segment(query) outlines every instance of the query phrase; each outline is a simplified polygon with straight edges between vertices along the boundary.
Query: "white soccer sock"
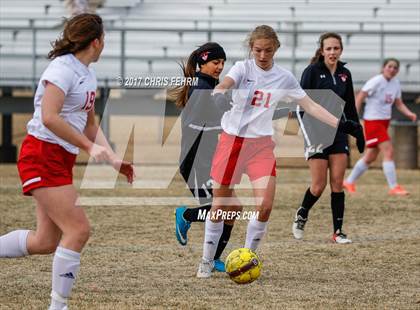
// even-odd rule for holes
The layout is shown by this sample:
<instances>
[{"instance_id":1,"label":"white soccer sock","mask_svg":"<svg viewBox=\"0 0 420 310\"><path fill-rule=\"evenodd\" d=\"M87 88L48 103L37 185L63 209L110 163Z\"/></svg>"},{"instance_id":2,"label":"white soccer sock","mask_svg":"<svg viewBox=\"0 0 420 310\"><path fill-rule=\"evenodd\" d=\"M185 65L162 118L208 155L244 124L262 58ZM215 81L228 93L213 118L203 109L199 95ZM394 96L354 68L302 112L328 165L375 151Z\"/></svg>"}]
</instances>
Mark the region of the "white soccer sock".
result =
<instances>
[{"instance_id":1,"label":"white soccer sock","mask_svg":"<svg viewBox=\"0 0 420 310\"><path fill-rule=\"evenodd\" d=\"M346 182L350 183L354 183L367 169L368 171L369 166L364 162L363 158L362 158L357 161L350 174L346 180Z\"/></svg>"},{"instance_id":2,"label":"white soccer sock","mask_svg":"<svg viewBox=\"0 0 420 310\"><path fill-rule=\"evenodd\" d=\"M26 241L30 230L17 230L9 233L0 237L0 257L7 257L11 258L16 257L22 257L28 255L27 247L27 243Z\"/></svg>"},{"instance_id":3,"label":"white soccer sock","mask_svg":"<svg viewBox=\"0 0 420 310\"><path fill-rule=\"evenodd\" d=\"M397 184L396 170L394 161L383 161L382 164L384 173L390 189L393 189Z\"/></svg>"},{"instance_id":4,"label":"white soccer sock","mask_svg":"<svg viewBox=\"0 0 420 310\"><path fill-rule=\"evenodd\" d=\"M52 280L52 286L51 301L50 310L61 309L65 306L78 272L80 267L80 253L61 247L57 247L53 261Z\"/></svg>"},{"instance_id":5,"label":"white soccer sock","mask_svg":"<svg viewBox=\"0 0 420 310\"><path fill-rule=\"evenodd\" d=\"M222 235L223 231L224 222L223 221L219 222L213 222L208 218L207 217L205 224L205 235L203 247L203 259L207 260L208 261L212 261L214 258L221 235Z\"/></svg>"},{"instance_id":6,"label":"white soccer sock","mask_svg":"<svg viewBox=\"0 0 420 310\"><path fill-rule=\"evenodd\" d=\"M255 252L258 247L261 240L265 234L268 222L263 222L259 221L256 219L251 219L248 224L247 231L245 247L250 249Z\"/></svg>"}]
</instances>

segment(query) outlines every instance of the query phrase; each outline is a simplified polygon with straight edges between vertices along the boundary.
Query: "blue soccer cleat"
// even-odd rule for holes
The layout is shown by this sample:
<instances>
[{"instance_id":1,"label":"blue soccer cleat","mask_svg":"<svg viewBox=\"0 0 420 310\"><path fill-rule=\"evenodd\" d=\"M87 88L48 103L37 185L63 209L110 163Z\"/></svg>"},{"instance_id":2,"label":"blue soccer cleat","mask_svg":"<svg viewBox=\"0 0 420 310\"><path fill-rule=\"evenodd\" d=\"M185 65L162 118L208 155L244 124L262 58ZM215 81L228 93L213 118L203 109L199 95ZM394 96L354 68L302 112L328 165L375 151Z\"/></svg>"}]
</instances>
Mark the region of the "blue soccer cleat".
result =
<instances>
[{"instance_id":1,"label":"blue soccer cleat","mask_svg":"<svg viewBox=\"0 0 420 310\"><path fill-rule=\"evenodd\" d=\"M187 245L188 240L187 233L191 225L191 223L185 220L183 216L184 213L187 208L184 206L180 207L178 207L175 211L175 229L176 237L179 243L183 246Z\"/></svg>"},{"instance_id":2,"label":"blue soccer cleat","mask_svg":"<svg viewBox=\"0 0 420 310\"><path fill-rule=\"evenodd\" d=\"M216 260L214 260L214 269L212 269L218 272L226 272L225 268L225 264L222 260L218 259Z\"/></svg>"}]
</instances>

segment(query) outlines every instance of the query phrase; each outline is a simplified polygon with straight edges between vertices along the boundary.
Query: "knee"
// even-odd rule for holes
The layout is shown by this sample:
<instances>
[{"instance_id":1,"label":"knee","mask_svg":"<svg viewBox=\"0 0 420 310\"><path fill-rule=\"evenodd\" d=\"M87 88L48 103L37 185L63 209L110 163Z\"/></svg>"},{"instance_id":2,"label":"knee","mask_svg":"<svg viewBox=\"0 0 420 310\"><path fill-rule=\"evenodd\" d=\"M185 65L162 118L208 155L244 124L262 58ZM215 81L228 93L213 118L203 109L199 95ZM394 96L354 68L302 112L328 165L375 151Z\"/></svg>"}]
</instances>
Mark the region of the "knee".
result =
<instances>
[{"instance_id":1,"label":"knee","mask_svg":"<svg viewBox=\"0 0 420 310\"><path fill-rule=\"evenodd\" d=\"M371 156L369 157L365 157L363 160L366 165L369 165L376 160L376 156Z\"/></svg>"},{"instance_id":2,"label":"knee","mask_svg":"<svg viewBox=\"0 0 420 310\"><path fill-rule=\"evenodd\" d=\"M311 185L311 186L310 190L313 195L317 197L321 196L326 186L326 183L317 183L319 184L315 184Z\"/></svg>"},{"instance_id":3,"label":"knee","mask_svg":"<svg viewBox=\"0 0 420 310\"><path fill-rule=\"evenodd\" d=\"M59 245L60 239L42 239L44 240L39 240L35 246L30 247L32 248L28 248L28 252L31 254L51 254L55 252L58 245Z\"/></svg>"},{"instance_id":4,"label":"knee","mask_svg":"<svg viewBox=\"0 0 420 310\"><path fill-rule=\"evenodd\" d=\"M90 237L91 231L91 229L89 223L87 223L82 225L72 234L72 238L75 243L83 247L86 244Z\"/></svg>"},{"instance_id":5,"label":"knee","mask_svg":"<svg viewBox=\"0 0 420 310\"><path fill-rule=\"evenodd\" d=\"M343 179L339 179L341 180L331 180L330 185L331 191L334 192L342 192L343 190Z\"/></svg>"},{"instance_id":6,"label":"knee","mask_svg":"<svg viewBox=\"0 0 420 310\"><path fill-rule=\"evenodd\" d=\"M50 254L55 252L57 247L59 243L59 241L53 241L43 244L40 248L40 253L38 254Z\"/></svg>"},{"instance_id":7,"label":"knee","mask_svg":"<svg viewBox=\"0 0 420 310\"><path fill-rule=\"evenodd\" d=\"M377 155L375 154L366 154L362 159L365 164L368 165L369 165L376 160Z\"/></svg>"},{"instance_id":8,"label":"knee","mask_svg":"<svg viewBox=\"0 0 420 310\"><path fill-rule=\"evenodd\" d=\"M91 233L91 228L89 224L87 224L81 231L79 237L81 242L83 242L83 244L87 244L85 243L89 240Z\"/></svg>"},{"instance_id":9,"label":"knee","mask_svg":"<svg viewBox=\"0 0 420 310\"><path fill-rule=\"evenodd\" d=\"M386 161L392 161L393 159L393 149L391 148L387 150L384 153L383 159Z\"/></svg>"}]
</instances>

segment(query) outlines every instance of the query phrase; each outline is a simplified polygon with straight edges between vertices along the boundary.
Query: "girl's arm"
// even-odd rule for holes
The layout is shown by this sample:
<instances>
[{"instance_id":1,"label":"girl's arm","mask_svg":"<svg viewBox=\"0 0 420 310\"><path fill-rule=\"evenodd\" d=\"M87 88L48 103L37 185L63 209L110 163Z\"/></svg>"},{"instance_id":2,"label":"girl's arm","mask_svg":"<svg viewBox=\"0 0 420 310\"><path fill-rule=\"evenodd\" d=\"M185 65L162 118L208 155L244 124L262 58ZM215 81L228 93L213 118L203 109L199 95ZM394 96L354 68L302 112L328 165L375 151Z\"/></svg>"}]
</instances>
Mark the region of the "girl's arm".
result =
<instances>
[{"instance_id":1,"label":"girl's arm","mask_svg":"<svg viewBox=\"0 0 420 310\"><path fill-rule=\"evenodd\" d=\"M217 85L214 90L213 94L221 93L224 94L224 93L235 85L235 81L231 78L228 76L226 76L222 81L222 82Z\"/></svg>"},{"instance_id":2,"label":"girl's arm","mask_svg":"<svg viewBox=\"0 0 420 310\"><path fill-rule=\"evenodd\" d=\"M94 108L88 112L88 116L86 125L84 131L84 135L92 142L105 148L109 153L111 157L116 157L116 155L113 151L106 138L101 128L96 124Z\"/></svg>"},{"instance_id":3,"label":"girl's arm","mask_svg":"<svg viewBox=\"0 0 420 310\"><path fill-rule=\"evenodd\" d=\"M415 122L417 119L417 115L409 110L407 106L404 103L401 98L397 98L394 103L395 103L397 109L408 118L412 121Z\"/></svg>"},{"instance_id":4,"label":"girl's arm","mask_svg":"<svg viewBox=\"0 0 420 310\"><path fill-rule=\"evenodd\" d=\"M84 134L79 133L60 116L64 101L65 96L63 91L52 83L47 83L41 105L41 111L42 121L45 126L56 135L66 141L84 150L96 161L105 161L111 164L118 170L125 175L130 183L133 181L134 174L132 165L119 160L115 153L113 152L101 130L98 126L94 124L95 120L93 110L88 113L88 122Z\"/></svg>"},{"instance_id":5,"label":"girl's arm","mask_svg":"<svg viewBox=\"0 0 420 310\"><path fill-rule=\"evenodd\" d=\"M327 124L334 128L338 126L339 119L337 118L320 105L313 101L309 96L305 96L297 102L304 110L306 112L312 116L316 118L322 122Z\"/></svg>"},{"instance_id":6,"label":"girl's arm","mask_svg":"<svg viewBox=\"0 0 420 310\"><path fill-rule=\"evenodd\" d=\"M88 112L88 116L87 123L85 128L84 133L90 141L94 142L94 147L101 147L105 148L108 154L109 159L108 161L114 168L116 170L127 177L127 181L131 184L134 180L135 174L132 163L125 161L121 160L114 152L108 142L100 126L97 125L95 118L95 113L93 108L92 110Z\"/></svg>"},{"instance_id":7,"label":"girl's arm","mask_svg":"<svg viewBox=\"0 0 420 310\"><path fill-rule=\"evenodd\" d=\"M214 101L215 104L220 111L224 112L230 110L231 106L230 103L230 99L224 93L235 85L235 83L233 79L227 76L226 76L221 83L218 84L215 88L212 94Z\"/></svg>"},{"instance_id":8,"label":"girl's arm","mask_svg":"<svg viewBox=\"0 0 420 310\"><path fill-rule=\"evenodd\" d=\"M356 106L355 101L355 96L354 92L352 76L349 70L348 73L348 77L346 90L345 97L345 105L344 110L346 118L350 119L358 123L360 123L358 113L359 111Z\"/></svg>"},{"instance_id":9,"label":"girl's arm","mask_svg":"<svg viewBox=\"0 0 420 310\"><path fill-rule=\"evenodd\" d=\"M360 153L363 153L365 147L365 143L362 126L359 123L349 119L344 122L338 119L324 108L312 100L308 95L298 101L298 104L308 113L312 116L338 130L344 133L349 134L356 138L357 142L357 146Z\"/></svg>"},{"instance_id":10,"label":"girl's arm","mask_svg":"<svg viewBox=\"0 0 420 310\"><path fill-rule=\"evenodd\" d=\"M89 153L89 155L94 143L88 139L85 135L79 133L59 115L61 111L64 103L65 94L60 88L49 82L46 86L41 105L41 115L44 126L46 127L56 135L62 139L84 150ZM101 153L96 155L95 160L102 160L106 159L106 154L105 149Z\"/></svg>"},{"instance_id":11,"label":"girl's arm","mask_svg":"<svg viewBox=\"0 0 420 310\"><path fill-rule=\"evenodd\" d=\"M360 114L361 108L365 100L368 96L368 92L367 92L360 90L356 97L356 109L359 114Z\"/></svg>"}]
</instances>

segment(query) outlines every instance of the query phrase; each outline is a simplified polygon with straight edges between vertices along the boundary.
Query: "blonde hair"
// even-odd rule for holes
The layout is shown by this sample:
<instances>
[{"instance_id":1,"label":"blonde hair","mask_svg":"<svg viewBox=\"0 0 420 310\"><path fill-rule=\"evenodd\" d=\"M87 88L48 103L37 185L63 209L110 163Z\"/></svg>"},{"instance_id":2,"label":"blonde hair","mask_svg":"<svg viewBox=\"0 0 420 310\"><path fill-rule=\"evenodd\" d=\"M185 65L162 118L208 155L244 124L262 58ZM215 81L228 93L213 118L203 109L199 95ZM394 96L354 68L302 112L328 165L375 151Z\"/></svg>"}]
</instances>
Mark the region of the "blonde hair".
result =
<instances>
[{"instance_id":1,"label":"blonde hair","mask_svg":"<svg viewBox=\"0 0 420 310\"><path fill-rule=\"evenodd\" d=\"M277 50L281 45L276 32L273 28L267 25L260 25L255 28L248 36L246 42L250 50L250 54L256 40L261 39L267 39L272 41L275 48Z\"/></svg>"}]
</instances>

